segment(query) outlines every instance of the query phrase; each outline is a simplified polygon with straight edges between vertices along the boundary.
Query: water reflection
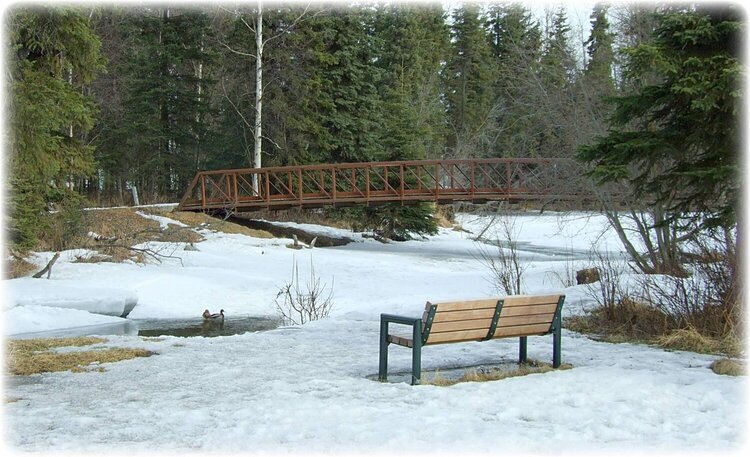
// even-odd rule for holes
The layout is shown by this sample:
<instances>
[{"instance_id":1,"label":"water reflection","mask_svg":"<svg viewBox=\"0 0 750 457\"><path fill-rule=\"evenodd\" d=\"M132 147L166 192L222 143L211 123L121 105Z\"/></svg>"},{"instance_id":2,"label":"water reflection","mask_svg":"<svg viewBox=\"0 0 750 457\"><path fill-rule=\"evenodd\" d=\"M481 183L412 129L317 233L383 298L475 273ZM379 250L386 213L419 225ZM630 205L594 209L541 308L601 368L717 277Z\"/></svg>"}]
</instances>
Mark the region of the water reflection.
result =
<instances>
[{"instance_id":1,"label":"water reflection","mask_svg":"<svg viewBox=\"0 0 750 457\"><path fill-rule=\"evenodd\" d=\"M281 324L277 318L258 316L227 318L223 321L197 319L179 320L175 319L165 320L137 320L138 329L138 335L150 337L163 335L185 337L209 337L224 336L275 329Z\"/></svg>"},{"instance_id":2,"label":"water reflection","mask_svg":"<svg viewBox=\"0 0 750 457\"><path fill-rule=\"evenodd\" d=\"M271 330L280 326L281 322L277 318L265 316L246 316L227 318L223 322L200 319L160 319L156 320L126 319L119 323L87 326L13 335L10 337L16 339L75 337L97 335L117 335L146 336L151 337L164 335L184 337L207 337L226 336L251 332Z\"/></svg>"}]
</instances>

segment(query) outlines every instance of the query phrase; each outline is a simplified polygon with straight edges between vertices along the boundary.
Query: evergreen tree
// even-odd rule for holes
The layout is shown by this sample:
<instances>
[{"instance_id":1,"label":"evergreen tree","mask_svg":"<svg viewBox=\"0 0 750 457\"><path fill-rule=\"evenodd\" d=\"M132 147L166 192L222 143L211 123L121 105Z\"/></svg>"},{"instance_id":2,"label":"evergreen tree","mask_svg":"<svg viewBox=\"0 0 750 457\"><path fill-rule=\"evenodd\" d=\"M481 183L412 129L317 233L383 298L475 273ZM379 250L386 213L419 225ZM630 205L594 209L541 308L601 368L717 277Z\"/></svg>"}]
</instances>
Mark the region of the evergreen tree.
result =
<instances>
[{"instance_id":1,"label":"evergreen tree","mask_svg":"<svg viewBox=\"0 0 750 457\"><path fill-rule=\"evenodd\" d=\"M352 162L380 160L387 156L380 144L382 136L382 99L376 88L383 75L382 70L374 64L375 60L373 36L366 31L372 26L373 15L368 9L326 11L305 23L303 37L309 49L305 57L309 60L309 78L305 83L306 96L302 107L305 118L304 131L311 141L306 149L307 157L317 162Z\"/></svg>"},{"instance_id":2,"label":"evergreen tree","mask_svg":"<svg viewBox=\"0 0 750 457\"><path fill-rule=\"evenodd\" d=\"M466 4L454 12L451 31L452 39L452 52L445 71L446 99L449 128L447 144L449 154L455 157L463 157L487 155L487 151L479 150L480 140L487 126L493 102L493 83L495 76L492 56L479 6L470 4Z\"/></svg>"},{"instance_id":3,"label":"evergreen tree","mask_svg":"<svg viewBox=\"0 0 750 457\"><path fill-rule=\"evenodd\" d=\"M494 103L491 114L490 137L491 144L489 155L501 157L515 156L532 157L538 154L535 138L540 114L535 101L536 96L533 88L540 73L541 33L538 25L533 19L530 11L521 4L500 4L491 6L488 13L487 27L489 31L489 38L493 53L496 76L494 87Z\"/></svg>"},{"instance_id":4,"label":"evergreen tree","mask_svg":"<svg viewBox=\"0 0 750 457\"><path fill-rule=\"evenodd\" d=\"M94 169L93 148L85 143L83 135L93 127L96 110L92 100L81 93L81 89L90 84L103 67L99 39L92 33L88 19L75 9L65 8L36 8L14 10L10 17L11 40L12 44L10 121L12 132L9 169L11 176L10 241L19 248L30 248L36 243L39 232L44 226L44 203L50 201L63 202L71 197L70 189L78 179L89 176Z\"/></svg>"},{"instance_id":5,"label":"evergreen tree","mask_svg":"<svg viewBox=\"0 0 750 457\"><path fill-rule=\"evenodd\" d=\"M576 92L578 104L581 108L576 116L581 122L581 131L587 132L587 142L596 135L600 135L606 131L606 120L611 113L611 104L607 103L608 98L615 95L615 83L613 75L615 60L613 45L614 37L610 30L610 26L607 17L608 7L597 3L591 14L591 31L586 43L587 56L585 68L578 81Z\"/></svg>"},{"instance_id":6,"label":"evergreen tree","mask_svg":"<svg viewBox=\"0 0 750 457\"><path fill-rule=\"evenodd\" d=\"M705 227L720 225L730 227L736 223L736 209L739 191L738 160L742 67L740 61L742 25L742 15L736 6L718 7L706 8L674 8L658 15L658 26L653 42L629 49L625 76L644 83L637 91L616 98L609 133L581 150L579 156L594 165L593 174L600 182L628 180L636 195L644 201L654 201L678 216L694 215L696 224Z\"/></svg>"},{"instance_id":7,"label":"evergreen tree","mask_svg":"<svg viewBox=\"0 0 750 457\"><path fill-rule=\"evenodd\" d=\"M547 31L547 35L541 60L542 69L544 78L549 84L563 87L567 85L575 79L576 69L575 59L570 44L570 27L568 23L566 9L561 6L556 9L553 15L550 27Z\"/></svg>"},{"instance_id":8,"label":"evergreen tree","mask_svg":"<svg viewBox=\"0 0 750 457\"><path fill-rule=\"evenodd\" d=\"M116 70L124 75L121 93L124 114L117 124L112 125L105 139L112 142L108 148L102 148L102 164L125 164L126 168L118 170L119 178L137 185L142 193L153 198L178 196L205 159L205 146L210 120L208 93L212 84L208 67L213 58L205 42L209 17L199 11L160 8L129 12L119 24L127 38L125 45L127 57Z\"/></svg>"},{"instance_id":9,"label":"evergreen tree","mask_svg":"<svg viewBox=\"0 0 750 457\"><path fill-rule=\"evenodd\" d=\"M449 38L444 12L438 7L390 6L380 7L377 11L376 23L373 32L379 45L376 65L384 71L378 90L383 100L384 135L382 144L390 160L436 157L441 155L445 121L444 107L440 101L440 73L448 52Z\"/></svg>"},{"instance_id":10,"label":"evergreen tree","mask_svg":"<svg viewBox=\"0 0 750 457\"><path fill-rule=\"evenodd\" d=\"M587 84L595 84L599 90L605 94L611 94L614 90L614 86L612 76L612 68L614 63L613 38L607 16L608 6L601 4L597 4L594 8L591 15L591 31L588 40L586 41L588 61L585 69L584 76Z\"/></svg>"}]
</instances>

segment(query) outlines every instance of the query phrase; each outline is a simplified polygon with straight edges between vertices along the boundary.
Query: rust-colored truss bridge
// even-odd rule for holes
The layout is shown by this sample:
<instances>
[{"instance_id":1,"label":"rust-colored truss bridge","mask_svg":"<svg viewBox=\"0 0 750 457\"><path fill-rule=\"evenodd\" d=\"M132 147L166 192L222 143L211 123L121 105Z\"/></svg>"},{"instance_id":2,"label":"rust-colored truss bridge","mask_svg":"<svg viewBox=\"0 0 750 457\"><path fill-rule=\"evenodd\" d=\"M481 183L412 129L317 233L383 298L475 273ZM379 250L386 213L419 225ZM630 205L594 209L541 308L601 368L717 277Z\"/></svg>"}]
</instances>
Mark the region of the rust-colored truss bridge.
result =
<instances>
[{"instance_id":1,"label":"rust-colored truss bridge","mask_svg":"<svg viewBox=\"0 0 750 457\"><path fill-rule=\"evenodd\" d=\"M410 203L431 201L441 203L460 201L482 203L493 200L567 200L584 198L586 193L582 180L581 166L571 159L493 158L485 159L431 160L331 164L205 171L196 174L180 203L178 209L188 211L226 210L240 212L267 209L308 208L325 206L374 205L392 202Z\"/></svg>"}]
</instances>

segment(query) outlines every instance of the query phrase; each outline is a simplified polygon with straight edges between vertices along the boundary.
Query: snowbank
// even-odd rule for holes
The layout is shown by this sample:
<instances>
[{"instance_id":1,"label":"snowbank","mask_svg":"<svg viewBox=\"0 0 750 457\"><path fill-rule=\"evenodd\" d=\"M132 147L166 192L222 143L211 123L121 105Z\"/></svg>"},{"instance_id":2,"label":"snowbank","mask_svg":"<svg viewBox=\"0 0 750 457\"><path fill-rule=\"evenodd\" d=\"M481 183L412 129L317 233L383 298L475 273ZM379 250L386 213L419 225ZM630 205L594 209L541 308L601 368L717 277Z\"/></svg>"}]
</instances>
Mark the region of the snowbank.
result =
<instances>
[{"instance_id":1,"label":"snowbank","mask_svg":"<svg viewBox=\"0 0 750 457\"><path fill-rule=\"evenodd\" d=\"M46 332L51 332L64 329L79 329L85 327L100 326L112 324L122 324L127 321L121 318L92 313L76 309L69 309L56 307L33 305L17 306L4 312L3 317L5 334L12 336Z\"/></svg>"},{"instance_id":2,"label":"snowbank","mask_svg":"<svg viewBox=\"0 0 750 457\"><path fill-rule=\"evenodd\" d=\"M7 297L5 301L5 308L24 307L32 306L41 307L68 308L111 316L124 317L130 313L138 302L137 296L131 291L116 288L92 286L85 280L77 280L21 278L6 282L7 292Z\"/></svg>"}]
</instances>

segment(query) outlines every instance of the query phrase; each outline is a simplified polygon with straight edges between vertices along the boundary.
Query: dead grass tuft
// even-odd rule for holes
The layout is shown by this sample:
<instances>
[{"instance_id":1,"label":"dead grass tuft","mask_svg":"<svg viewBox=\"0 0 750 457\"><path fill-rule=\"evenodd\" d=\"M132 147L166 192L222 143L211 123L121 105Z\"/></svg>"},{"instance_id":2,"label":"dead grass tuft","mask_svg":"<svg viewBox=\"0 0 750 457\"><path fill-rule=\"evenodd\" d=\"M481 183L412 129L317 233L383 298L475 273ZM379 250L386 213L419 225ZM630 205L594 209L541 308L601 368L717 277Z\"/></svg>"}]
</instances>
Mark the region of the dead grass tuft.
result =
<instances>
[{"instance_id":1,"label":"dead grass tuft","mask_svg":"<svg viewBox=\"0 0 750 457\"><path fill-rule=\"evenodd\" d=\"M91 345L106 342L106 339L95 337L76 337L72 338L42 338L18 340L9 340L8 347L11 352L15 351L24 352L34 352L45 351L56 348L63 347L78 347Z\"/></svg>"},{"instance_id":2,"label":"dead grass tuft","mask_svg":"<svg viewBox=\"0 0 750 457\"><path fill-rule=\"evenodd\" d=\"M725 359L720 359L713 362L710 367L714 373L721 375L736 376L741 376L746 374L746 369L744 363L733 359L723 358Z\"/></svg>"},{"instance_id":3,"label":"dead grass tuft","mask_svg":"<svg viewBox=\"0 0 750 457\"><path fill-rule=\"evenodd\" d=\"M631 341L638 342L647 342L667 333L670 325L668 317L659 310L625 297L612 306L596 308L584 316L574 316L565 319L564 327L577 332L598 335L603 340L613 342Z\"/></svg>"},{"instance_id":4,"label":"dead grass tuft","mask_svg":"<svg viewBox=\"0 0 750 457\"><path fill-rule=\"evenodd\" d=\"M707 354L719 352L720 347L720 343L716 340L703 335L693 328L687 328L673 331L669 334L657 337L656 340L657 345L666 349L681 350Z\"/></svg>"},{"instance_id":5,"label":"dead grass tuft","mask_svg":"<svg viewBox=\"0 0 750 457\"><path fill-rule=\"evenodd\" d=\"M273 235L266 231L253 229L231 222L225 221L208 215L204 213L200 213L174 210L169 212L166 211L152 210L151 213L167 217L183 223L193 228L204 228L230 234L241 234L257 238L273 238ZM202 238L192 242L202 241Z\"/></svg>"},{"instance_id":6,"label":"dead grass tuft","mask_svg":"<svg viewBox=\"0 0 750 457\"><path fill-rule=\"evenodd\" d=\"M563 364L557 369L553 368L551 364L535 360L530 360L525 363L519 364L517 368L508 370L499 368L481 369L472 369L463 374L459 379L454 380L448 379L443 376L437 370L433 377L427 380L426 384L441 386L449 386L464 382L482 382L502 380L508 378L540 373L545 373L558 370L567 370L572 368L572 364Z\"/></svg>"},{"instance_id":7,"label":"dead grass tuft","mask_svg":"<svg viewBox=\"0 0 750 457\"><path fill-rule=\"evenodd\" d=\"M455 217L455 208L451 205L431 205L433 209L434 218L438 226L444 228L451 228L456 230Z\"/></svg>"},{"instance_id":8,"label":"dead grass tuft","mask_svg":"<svg viewBox=\"0 0 750 457\"><path fill-rule=\"evenodd\" d=\"M19 257L13 256L5 261L5 276L9 279L17 278L27 276L38 270L37 266Z\"/></svg>"},{"instance_id":9,"label":"dead grass tuft","mask_svg":"<svg viewBox=\"0 0 750 457\"><path fill-rule=\"evenodd\" d=\"M179 227L170 223L167 229L163 230L161 236L161 241L165 242L182 243L196 243L204 240L204 238L194 230L192 228L184 227Z\"/></svg>"},{"instance_id":10,"label":"dead grass tuft","mask_svg":"<svg viewBox=\"0 0 750 457\"><path fill-rule=\"evenodd\" d=\"M103 255L99 253L91 253L84 255L77 255L71 263L93 263L112 262L114 261L111 256Z\"/></svg>"},{"instance_id":11,"label":"dead grass tuft","mask_svg":"<svg viewBox=\"0 0 750 457\"><path fill-rule=\"evenodd\" d=\"M74 372L97 371L104 371L104 368L97 365L103 363L110 363L140 357L147 357L153 355L153 352L141 349L119 348L100 349L58 352L54 349L65 347L81 347L105 342L105 339L92 337L80 337L78 338L52 338L21 340L12 340L8 342L6 363L8 372L13 375L29 375L47 372L56 372L70 370Z\"/></svg>"},{"instance_id":12,"label":"dead grass tuft","mask_svg":"<svg viewBox=\"0 0 750 457\"><path fill-rule=\"evenodd\" d=\"M160 233L160 224L156 221L145 218L137 214L135 210L128 208L92 210L86 212L90 230L106 238L114 238L132 245L157 240Z\"/></svg>"},{"instance_id":13,"label":"dead grass tuft","mask_svg":"<svg viewBox=\"0 0 750 457\"><path fill-rule=\"evenodd\" d=\"M310 209L292 208L292 209L277 211L263 211L259 213L259 218L269 221L284 222L292 222L308 224L322 225L347 230L352 230L352 224L347 212L342 212L335 209Z\"/></svg>"}]
</instances>

